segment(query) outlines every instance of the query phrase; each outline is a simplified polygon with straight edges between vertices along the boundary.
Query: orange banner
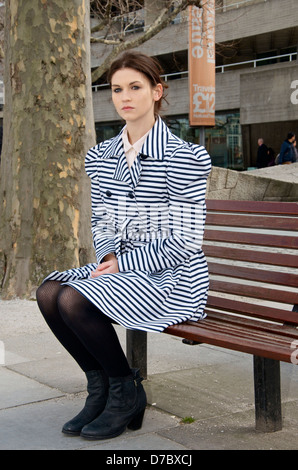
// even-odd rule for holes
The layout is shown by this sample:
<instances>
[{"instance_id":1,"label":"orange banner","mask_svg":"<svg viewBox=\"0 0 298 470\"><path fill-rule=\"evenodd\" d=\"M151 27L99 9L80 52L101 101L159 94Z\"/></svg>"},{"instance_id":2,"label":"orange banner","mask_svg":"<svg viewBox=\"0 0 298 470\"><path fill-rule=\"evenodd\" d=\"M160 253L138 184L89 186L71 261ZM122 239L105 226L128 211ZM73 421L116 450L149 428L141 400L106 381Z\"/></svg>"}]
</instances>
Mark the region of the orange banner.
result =
<instances>
[{"instance_id":1,"label":"orange banner","mask_svg":"<svg viewBox=\"0 0 298 470\"><path fill-rule=\"evenodd\" d=\"M206 0L201 8L189 6L189 101L190 105L189 110L189 121L191 126L215 126L215 0Z\"/></svg>"}]
</instances>

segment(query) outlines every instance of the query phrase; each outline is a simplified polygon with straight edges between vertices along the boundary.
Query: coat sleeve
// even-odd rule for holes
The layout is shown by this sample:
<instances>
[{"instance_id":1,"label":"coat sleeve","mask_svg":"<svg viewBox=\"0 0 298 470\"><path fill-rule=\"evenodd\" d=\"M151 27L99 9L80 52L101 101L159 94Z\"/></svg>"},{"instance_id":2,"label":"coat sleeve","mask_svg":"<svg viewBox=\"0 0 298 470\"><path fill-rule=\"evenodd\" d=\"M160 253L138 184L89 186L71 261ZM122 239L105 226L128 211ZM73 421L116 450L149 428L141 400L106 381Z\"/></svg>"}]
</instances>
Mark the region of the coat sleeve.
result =
<instances>
[{"instance_id":1,"label":"coat sleeve","mask_svg":"<svg viewBox=\"0 0 298 470\"><path fill-rule=\"evenodd\" d=\"M91 226L93 238L93 243L96 254L97 262L101 263L105 255L115 251L114 236L115 235L113 226L110 222L103 203L99 188L98 173L98 155L100 147L100 144L90 149L87 154L85 162L85 167L87 175L91 178L91 205L92 211L91 222Z\"/></svg>"},{"instance_id":2,"label":"coat sleeve","mask_svg":"<svg viewBox=\"0 0 298 470\"><path fill-rule=\"evenodd\" d=\"M205 199L207 178L211 168L210 158L204 147L190 144L178 148L170 158L167 170L167 186L169 197L169 202L168 236L156 239L146 244L118 257L119 271L136 270L155 272L170 267L178 265L201 250L204 230L206 211Z\"/></svg>"},{"instance_id":3,"label":"coat sleeve","mask_svg":"<svg viewBox=\"0 0 298 470\"><path fill-rule=\"evenodd\" d=\"M287 145L286 142L283 142L281 146L279 157L279 163L280 165L283 161L283 159L287 149Z\"/></svg>"}]
</instances>

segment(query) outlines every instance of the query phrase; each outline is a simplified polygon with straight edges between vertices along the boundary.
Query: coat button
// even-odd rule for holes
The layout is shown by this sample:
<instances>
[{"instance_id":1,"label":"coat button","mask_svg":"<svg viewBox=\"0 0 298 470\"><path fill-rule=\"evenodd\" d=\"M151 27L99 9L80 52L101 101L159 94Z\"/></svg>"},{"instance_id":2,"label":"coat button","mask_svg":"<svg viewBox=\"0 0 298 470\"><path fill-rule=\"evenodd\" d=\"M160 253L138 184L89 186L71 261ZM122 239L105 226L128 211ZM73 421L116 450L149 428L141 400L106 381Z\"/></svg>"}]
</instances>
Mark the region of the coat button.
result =
<instances>
[{"instance_id":1,"label":"coat button","mask_svg":"<svg viewBox=\"0 0 298 470\"><path fill-rule=\"evenodd\" d=\"M111 197L112 195L111 191L107 190L106 192L106 196Z\"/></svg>"},{"instance_id":2,"label":"coat button","mask_svg":"<svg viewBox=\"0 0 298 470\"><path fill-rule=\"evenodd\" d=\"M128 194L127 194L130 199L133 199L134 197L134 193L131 191L129 191Z\"/></svg>"},{"instance_id":3,"label":"coat button","mask_svg":"<svg viewBox=\"0 0 298 470\"><path fill-rule=\"evenodd\" d=\"M140 158L143 160L145 160L149 157L143 154L140 154Z\"/></svg>"}]
</instances>

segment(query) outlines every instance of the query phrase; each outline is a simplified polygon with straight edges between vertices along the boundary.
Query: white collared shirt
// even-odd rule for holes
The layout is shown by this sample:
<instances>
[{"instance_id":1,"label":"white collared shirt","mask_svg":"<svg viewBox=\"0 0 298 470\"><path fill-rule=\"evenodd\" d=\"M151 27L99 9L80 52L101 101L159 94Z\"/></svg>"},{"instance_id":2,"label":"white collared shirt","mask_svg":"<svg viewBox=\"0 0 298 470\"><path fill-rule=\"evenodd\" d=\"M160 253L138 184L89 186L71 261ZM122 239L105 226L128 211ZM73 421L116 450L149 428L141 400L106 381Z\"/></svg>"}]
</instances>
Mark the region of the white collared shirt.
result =
<instances>
[{"instance_id":1,"label":"white collared shirt","mask_svg":"<svg viewBox=\"0 0 298 470\"><path fill-rule=\"evenodd\" d=\"M136 157L140 151L143 145L146 138L151 130L151 129L143 136L136 142L132 145L129 141L127 132L127 128L125 127L123 131L122 138L124 147L124 151L126 156L128 166L130 169Z\"/></svg>"}]
</instances>

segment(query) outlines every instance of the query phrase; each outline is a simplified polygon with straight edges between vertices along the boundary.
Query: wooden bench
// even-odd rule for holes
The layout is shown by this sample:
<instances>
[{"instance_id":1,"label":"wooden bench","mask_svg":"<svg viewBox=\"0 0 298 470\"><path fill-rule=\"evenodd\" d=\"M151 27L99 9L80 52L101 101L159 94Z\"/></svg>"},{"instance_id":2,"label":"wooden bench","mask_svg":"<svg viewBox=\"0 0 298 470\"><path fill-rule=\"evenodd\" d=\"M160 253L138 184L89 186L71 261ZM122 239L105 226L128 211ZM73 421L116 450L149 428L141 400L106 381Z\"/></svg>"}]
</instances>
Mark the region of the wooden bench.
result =
<instances>
[{"instance_id":1,"label":"wooden bench","mask_svg":"<svg viewBox=\"0 0 298 470\"><path fill-rule=\"evenodd\" d=\"M270 432L280 430L282 425L280 378L280 361L298 364L298 255L298 203L242 201L230 201L208 200L206 224L204 239L204 251L208 260L210 276L210 288L206 310L207 318L198 322L187 322L167 328L165 333L183 338L183 342L187 344L205 343L253 355L254 370L256 427L257 431ZM138 331L127 331L127 356L132 367L140 367L143 376L147 377L147 333Z\"/></svg>"}]
</instances>

